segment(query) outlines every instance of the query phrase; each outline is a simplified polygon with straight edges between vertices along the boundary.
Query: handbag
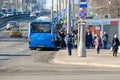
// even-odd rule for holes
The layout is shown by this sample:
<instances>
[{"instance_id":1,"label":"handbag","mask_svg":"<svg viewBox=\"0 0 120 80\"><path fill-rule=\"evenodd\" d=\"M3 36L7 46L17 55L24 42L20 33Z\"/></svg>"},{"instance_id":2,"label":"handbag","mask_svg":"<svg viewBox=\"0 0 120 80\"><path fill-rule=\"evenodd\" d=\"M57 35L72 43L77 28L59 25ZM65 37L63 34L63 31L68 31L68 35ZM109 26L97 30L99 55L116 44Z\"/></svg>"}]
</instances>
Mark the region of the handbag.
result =
<instances>
[{"instance_id":1,"label":"handbag","mask_svg":"<svg viewBox=\"0 0 120 80\"><path fill-rule=\"evenodd\" d=\"M110 51L114 50L113 49L113 47L110 47Z\"/></svg>"},{"instance_id":2,"label":"handbag","mask_svg":"<svg viewBox=\"0 0 120 80\"><path fill-rule=\"evenodd\" d=\"M120 53L120 46L118 46L118 53Z\"/></svg>"}]
</instances>

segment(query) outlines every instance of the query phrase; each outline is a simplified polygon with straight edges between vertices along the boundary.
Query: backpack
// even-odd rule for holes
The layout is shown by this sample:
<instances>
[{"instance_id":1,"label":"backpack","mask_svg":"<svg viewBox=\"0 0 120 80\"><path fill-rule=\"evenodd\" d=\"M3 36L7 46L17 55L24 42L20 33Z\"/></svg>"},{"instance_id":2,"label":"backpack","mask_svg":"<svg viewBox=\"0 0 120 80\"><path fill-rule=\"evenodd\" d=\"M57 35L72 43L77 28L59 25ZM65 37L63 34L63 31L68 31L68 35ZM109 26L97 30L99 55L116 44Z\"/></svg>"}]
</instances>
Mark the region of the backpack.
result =
<instances>
[{"instance_id":1,"label":"backpack","mask_svg":"<svg viewBox=\"0 0 120 80\"><path fill-rule=\"evenodd\" d=\"M67 44L72 44L72 37L68 36L67 39Z\"/></svg>"}]
</instances>

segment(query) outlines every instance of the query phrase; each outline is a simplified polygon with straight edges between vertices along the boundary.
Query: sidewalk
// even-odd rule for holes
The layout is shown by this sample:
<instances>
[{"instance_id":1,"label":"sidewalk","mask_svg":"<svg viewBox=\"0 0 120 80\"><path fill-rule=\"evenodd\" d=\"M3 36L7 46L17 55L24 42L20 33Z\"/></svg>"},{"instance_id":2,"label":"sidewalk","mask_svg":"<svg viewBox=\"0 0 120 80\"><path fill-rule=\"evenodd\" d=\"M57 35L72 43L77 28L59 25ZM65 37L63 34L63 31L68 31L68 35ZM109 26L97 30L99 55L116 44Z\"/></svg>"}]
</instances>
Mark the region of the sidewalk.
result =
<instances>
[{"instance_id":1,"label":"sidewalk","mask_svg":"<svg viewBox=\"0 0 120 80\"><path fill-rule=\"evenodd\" d=\"M72 50L72 56L68 56L67 49L63 49L65 50L59 50L54 60L55 63L58 64L64 64L79 65L87 65L92 66L107 67L111 67L120 68L120 54L119 52L117 57L111 56L113 55L111 51L109 50L107 50L101 49L100 54L96 54L95 50L93 49L86 49L86 57L78 57L77 54L77 50L76 49Z\"/></svg>"}]
</instances>

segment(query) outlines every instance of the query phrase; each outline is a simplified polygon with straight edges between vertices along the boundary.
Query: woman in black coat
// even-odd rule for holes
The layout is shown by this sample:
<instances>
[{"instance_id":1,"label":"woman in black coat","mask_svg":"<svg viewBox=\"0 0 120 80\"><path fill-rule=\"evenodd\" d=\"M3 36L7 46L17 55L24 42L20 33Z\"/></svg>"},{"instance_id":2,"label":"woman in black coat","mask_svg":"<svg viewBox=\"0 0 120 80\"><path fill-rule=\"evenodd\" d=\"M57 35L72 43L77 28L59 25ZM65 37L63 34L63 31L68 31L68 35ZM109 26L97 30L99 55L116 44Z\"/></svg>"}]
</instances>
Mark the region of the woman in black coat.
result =
<instances>
[{"instance_id":1,"label":"woman in black coat","mask_svg":"<svg viewBox=\"0 0 120 80\"><path fill-rule=\"evenodd\" d=\"M112 42L113 52L113 56L117 57L118 47L120 43L118 38L117 34L115 34L113 39Z\"/></svg>"}]
</instances>

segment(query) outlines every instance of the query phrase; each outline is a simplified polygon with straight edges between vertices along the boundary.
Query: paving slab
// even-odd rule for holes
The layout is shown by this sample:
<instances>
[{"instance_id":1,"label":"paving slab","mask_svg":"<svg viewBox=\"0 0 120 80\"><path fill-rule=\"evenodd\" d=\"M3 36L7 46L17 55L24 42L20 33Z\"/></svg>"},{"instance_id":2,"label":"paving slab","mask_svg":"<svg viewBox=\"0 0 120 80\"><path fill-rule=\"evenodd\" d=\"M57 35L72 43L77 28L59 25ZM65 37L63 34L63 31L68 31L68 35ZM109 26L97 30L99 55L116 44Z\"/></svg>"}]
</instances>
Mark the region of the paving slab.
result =
<instances>
[{"instance_id":1,"label":"paving slab","mask_svg":"<svg viewBox=\"0 0 120 80\"><path fill-rule=\"evenodd\" d=\"M85 65L94 66L105 67L109 67L120 68L120 56L119 52L117 57L115 57L112 55L112 51L111 51L108 49L109 50L101 49L99 54L98 55L94 49L86 49L86 57L79 57L77 53L78 53L77 50L78 49L73 49L72 52L72 56L69 56L67 52L67 49L62 49L58 51L56 57L54 59L54 63L59 64L64 64L79 65Z\"/></svg>"}]
</instances>

